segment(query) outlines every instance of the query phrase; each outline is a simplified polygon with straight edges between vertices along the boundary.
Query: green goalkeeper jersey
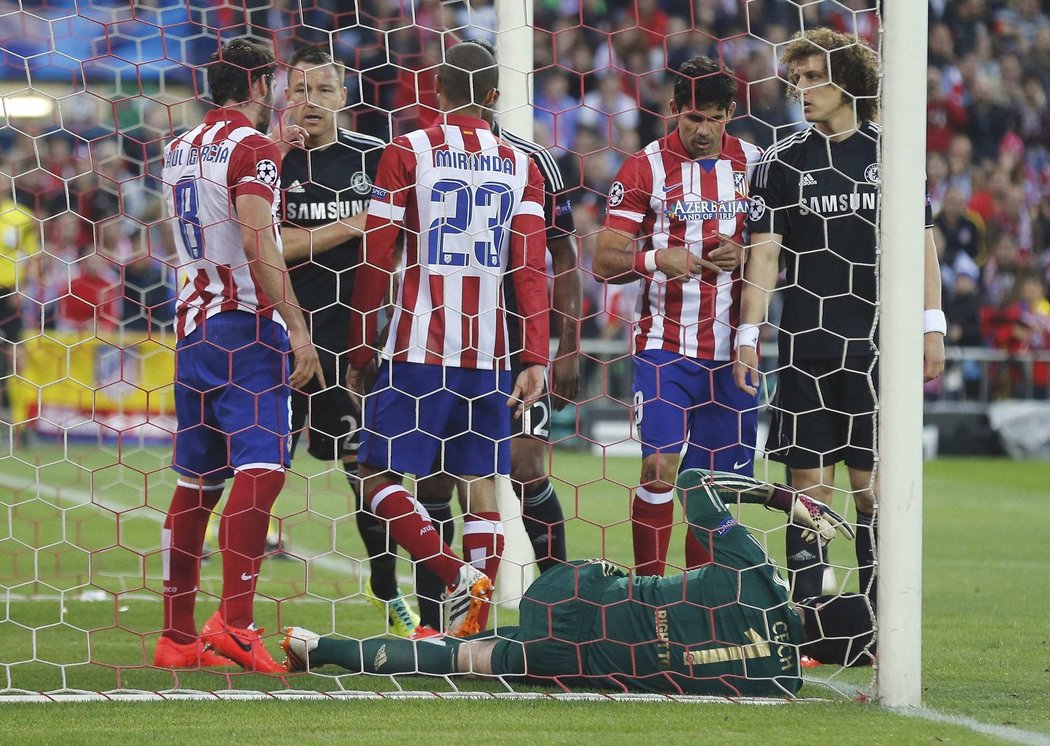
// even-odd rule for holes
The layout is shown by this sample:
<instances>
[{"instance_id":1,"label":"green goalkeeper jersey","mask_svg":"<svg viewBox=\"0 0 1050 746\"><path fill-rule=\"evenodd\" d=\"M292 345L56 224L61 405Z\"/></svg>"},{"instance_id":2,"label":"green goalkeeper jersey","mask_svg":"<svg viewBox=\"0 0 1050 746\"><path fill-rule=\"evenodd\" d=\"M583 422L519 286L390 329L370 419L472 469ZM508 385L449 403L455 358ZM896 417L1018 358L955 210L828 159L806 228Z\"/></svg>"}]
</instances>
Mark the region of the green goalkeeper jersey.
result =
<instances>
[{"instance_id":1,"label":"green goalkeeper jersey","mask_svg":"<svg viewBox=\"0 0 1050 746\"><path fill-rule=\"evenodd\" d=\"M796 693L802 685L797 646L803 641L800 619L788 602L788 587L757 541L733 518L720 500L704 495L686 505L686 513L696 535L714 559L702 568L670 577L631 577L601 561L577 562L545 572L529 589L522 600L520 620L530 675L566 676L566 642L576 651L579 677L594 685L613 686L632 691L740 696L782 696Z\"/></svg>"}]
</instances>

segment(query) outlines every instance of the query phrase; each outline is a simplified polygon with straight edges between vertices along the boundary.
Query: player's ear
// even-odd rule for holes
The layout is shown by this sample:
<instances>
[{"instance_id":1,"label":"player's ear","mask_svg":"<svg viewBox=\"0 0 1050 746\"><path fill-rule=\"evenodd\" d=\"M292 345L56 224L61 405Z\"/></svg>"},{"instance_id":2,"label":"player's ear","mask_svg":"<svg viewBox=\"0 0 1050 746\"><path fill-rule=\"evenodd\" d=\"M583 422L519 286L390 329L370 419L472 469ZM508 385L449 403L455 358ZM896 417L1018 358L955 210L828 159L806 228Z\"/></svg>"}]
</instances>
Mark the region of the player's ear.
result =
<instances>
[{"instance_id":1,"label":"player's ear","mask_svg":"<svg viewBox=\"0 0 1050 746\"><path fill-rule=\"evenodd\" d=\"M737 108L737 103L734 101L732 101L727 108L727 119L732 119L735 112Z\"/></svg>"},{"instance_id":2,"label":"player's ear","mask_svg":"<svg viewBox=\"0 0 1050 746\"><path fill-rule=\"evenodd\" d=\"M484 100L483 105L487 108L495 110L500 94L499 89L497 88L491 88L489 91Z\"/></svg>"},{"instance_id":3,"label":"player's ear","mask_svg":"<svg viewBox=\"0 0 1050 746\"><path fill-rule=\"evenodd\" d=\"M673 98L669 102L669 109L672 116L676 116L680 113L676 102Z\"/></svg>"}]
</instances>

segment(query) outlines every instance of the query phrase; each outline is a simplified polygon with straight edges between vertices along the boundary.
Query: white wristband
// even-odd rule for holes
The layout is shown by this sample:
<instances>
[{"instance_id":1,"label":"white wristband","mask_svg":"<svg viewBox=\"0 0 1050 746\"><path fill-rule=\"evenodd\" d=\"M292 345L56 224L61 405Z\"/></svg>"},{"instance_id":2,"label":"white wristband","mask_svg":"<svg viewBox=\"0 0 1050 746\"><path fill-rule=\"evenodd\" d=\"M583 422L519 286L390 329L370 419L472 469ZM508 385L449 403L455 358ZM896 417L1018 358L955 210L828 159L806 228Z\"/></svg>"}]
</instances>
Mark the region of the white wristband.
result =
<instances>
[{"instance_id":1,"label":"white wristband","mask_svg":"<svg viewBox=\"0 0 1050 746\"><path fill-rule=\"evenodd\" d=\"M946 336L947 329L946 318L942 310L938 309L928 309L924 311L924 333L939 333Z\"/></svg>"},{"instance_id":2,"label":"white wristband","mask_svg":"<svg viewBox=\"0 0 1050 746\"><path fill-rule=\"evenodd\" d=\"M658 268L656 258L658 249L654 249L645 252L643 256L644 266L647 272L652 273L656 272Z\"/></svg>"},{"instance_id":3,"label":"white wristband","mask_svg":"<svg viewBox=\"0 0 1050 746\"><path fill-rule=\"evenodd\" d=\"M757 348L760 335L760 329L758 325L754 324L741 324L738 328L736 334L736 348L745 347L750 347Z\"/></svg>"}]
</instances>

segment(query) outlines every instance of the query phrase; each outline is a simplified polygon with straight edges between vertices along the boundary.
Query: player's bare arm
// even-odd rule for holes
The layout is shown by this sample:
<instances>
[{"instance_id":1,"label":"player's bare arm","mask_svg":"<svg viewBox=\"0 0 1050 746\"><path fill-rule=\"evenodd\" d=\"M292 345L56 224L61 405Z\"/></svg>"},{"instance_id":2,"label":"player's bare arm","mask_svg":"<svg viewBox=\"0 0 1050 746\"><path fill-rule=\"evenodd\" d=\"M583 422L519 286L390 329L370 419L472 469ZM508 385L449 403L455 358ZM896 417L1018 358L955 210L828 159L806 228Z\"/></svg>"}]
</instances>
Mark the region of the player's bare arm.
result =
<instances>
[{"instance_id":1,"label":"player's bare arm","mask_svg":"<svg viewBox=\"0 0 1050 746\"><path fill-rule=\"evenodd\" d=\"M942 307L941 302L941 277L936 245L933 229L925 229L924 308L929 311L940 311ZM924 332L924 381L935 380L943 372L945 363L944 334L940 329ZM943 323L943 314L940 318Z\"/></svg>"},{"instance_id":2,"label":"player's bare arm","mask_svg":"<svg viewBox=\"0 0 1050 746\"><path fill-rule=\"evenodd\" d=\"M582 279L578 264L577 242L574 236L567 235L548 240L548 250L551 255L554 275L553 288L553 306L558 319L559 345L552 366L551 392L554 396L553 405L556 410L561 410L578 396L580 371L578 356L579 334L579 319L582 302Z\"/></svg>"},{"instance_id":3,"label":"player's bare arm","mask_svg":"<svg viewBox=\"0 0 1050 746\"><path fill-rule=\"evenodd\" d=\"M614 228L604 228L598 235L597 246L592 268L599 280L612 284L623 284L637 280L642 276L637 269L639 257L638 253L632 249L635 237ZM654 266L672 280L687 281L701 273L704 268L721 272L718 266L684 247L653 250L650 268Z\"/></svg>"},{"instance_id":4,"label":"player's bare arm","mask_svg":"<svg viewBox=\"0 0 1050 746\"><path fill-rule=\"evenodd\" d=\"M288 261L300 261L319 255L356 237L364 236L367 214L363 212L349 218L338 220L326 225L311 229L306 229L282 224L281 231L284 258Z\"/></svg>"},{"instance_id":5,"label":"player's bare arm","mask_svg":"<svg viewBox=\"0 0 1050 746\"><path fill-rule=\"evenodd\" d=\"M290 345L295 357L295 367L288 381L293 387L300 388L315 378L321 387L325 386L324 378L317 352L312 343L307 325L291 284L284 259L278 249L273 233L274 220L270 201L256 194L241 194L236 199L236 210L241 229L242 243L252 276L267 297L273 301L278 312L287 324Z\"/></svg>"},{"instance_id":6,"label":"player's bare arm","mask_svg":"<svg viewBox=\"0 0 1050 746\"><path fill-rule=\"evenodd\" d=\"M770 294L775 290L779 268L779 259L783 237L779 234L754 234L744 272L744 283L742 294L737 356L734 366L734 380L741 390L753 395L758 392L760 381L757 347L759 326L764 322Z\"/></svg>"}]
</instances>

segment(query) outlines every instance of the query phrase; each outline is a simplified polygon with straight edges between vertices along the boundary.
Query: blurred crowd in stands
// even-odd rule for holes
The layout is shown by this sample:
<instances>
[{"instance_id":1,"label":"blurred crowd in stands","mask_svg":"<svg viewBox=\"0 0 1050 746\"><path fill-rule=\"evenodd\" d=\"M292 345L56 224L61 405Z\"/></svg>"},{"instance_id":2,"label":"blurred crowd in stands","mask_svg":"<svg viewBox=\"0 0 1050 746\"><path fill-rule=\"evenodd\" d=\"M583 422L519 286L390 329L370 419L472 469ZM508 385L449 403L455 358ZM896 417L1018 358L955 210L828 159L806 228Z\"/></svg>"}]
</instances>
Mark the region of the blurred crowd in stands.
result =
<instances>
[{"instance_id":1,"label":"blurred crowd in stands","mask_svg":"<svg viewBox=\"0 0 1050 746\"><path fill-rule=\"evenodd\" d=\"M930 5L927 124L927 175L942 263L949 345L999 348L1012 353L1050 349L1050 107L1050 19L1040 0L931 0ZM199 118L199 103L163 90L154 98L129 98L99 116L99 100L84 92L63 100L53 120L0 125L0 296L0 338L13 339L23 326L68 329L161 329L170 324L175 277L168 231L162 229L158 182L161 149L172 128ZM733 133L766 147L803 126L800 109L786 96L776 61L777 46L804 25L829 25L879 44L874 0L792 4L783 0L703 0L684 16L680 0L535 0L534 139L553 150L572 192L583 267L588 268L610 183L624 157L665 133L674 68L699 52L724 59L741 81ZM406 131L434 117L433 68L441 59L442 47L458 38L496 39L496 15L491 1L393 0L245 0L241 9L213 0L193 0L205 22L226 28L224 39L248 30L275 40L279 59L287 59L296 45L329 41L351 69L346 125L383 138ZM634 305L633 285L609 286L587 281L584 337L626 340ZM1047 389L1050 370L1037 382Z\"/></svg>"}]
</instances>

